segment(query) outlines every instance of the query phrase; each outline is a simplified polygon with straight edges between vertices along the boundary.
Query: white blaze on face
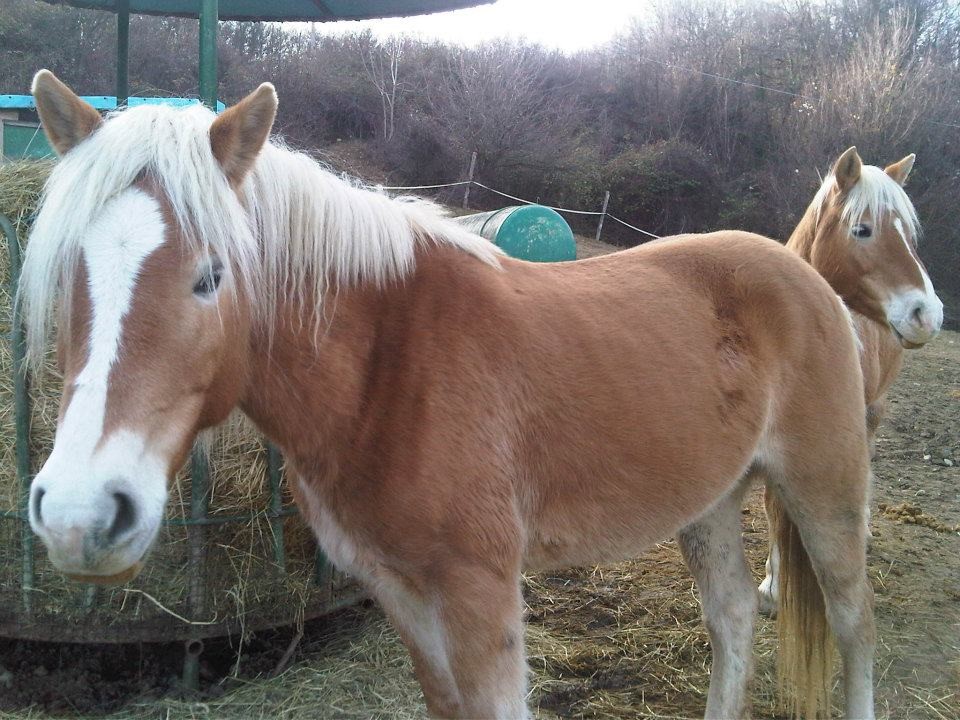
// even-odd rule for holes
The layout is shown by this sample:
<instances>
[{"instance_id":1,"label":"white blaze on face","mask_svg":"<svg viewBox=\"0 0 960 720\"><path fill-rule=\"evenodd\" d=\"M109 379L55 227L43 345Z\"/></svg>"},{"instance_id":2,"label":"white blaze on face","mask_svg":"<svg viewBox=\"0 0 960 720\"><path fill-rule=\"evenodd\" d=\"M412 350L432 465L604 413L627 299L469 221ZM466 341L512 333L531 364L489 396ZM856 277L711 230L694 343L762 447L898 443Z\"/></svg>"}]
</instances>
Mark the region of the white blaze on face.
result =
<instances>
[{"instance_id":1,"label":"white blaze on face","mask_svg":"<svg viewBox=\"0 0 960 720\"><path fill-rule=\"evenodd\" d=\"M904 288L890 296L884 305L888 321L903 338L914 343L925 343L937 335L941 327L943 318L943 303L936 294L928 274L917 256L914 248L909 241L904 224L900 217L894 217L893 224L912 259L915 263L923 281L923 289L914 287Z\"/></svg>"},{"instance_id":2,"label":"white blaze on face","mask_svg":"<svg viewBox=\"0 0 960 720\"><path fill-rule=\"evenodd\" d=\"M150 545L161 520L166 499L166 466L164 460L151 454L142 437L122 428L103 439L105 416L110 374L119 354L124 321L130 309L136 285L145 260L164 242L165 226L158 201L138 189L129 189L105 206L102 216L89 228L82 245L82 259L87 275L91 314L86 363L75 378L70 403L58 427L53 451L33 484L42 490L42 522L38 522L31 502L31 523L47 544L53 560L64 565L80 564L79 550L58 546L71 539L78 542L85 531L108 526L117 512L116 493L127 495L134 508L135 521L126 550L108 564L133 564ZM100 572L117 572L126 568L96 568ZM66 567L81 572L92 570L87 567ZM89 564L91 555L88 547L84 562Z\"/></svg>"}]
</instances>

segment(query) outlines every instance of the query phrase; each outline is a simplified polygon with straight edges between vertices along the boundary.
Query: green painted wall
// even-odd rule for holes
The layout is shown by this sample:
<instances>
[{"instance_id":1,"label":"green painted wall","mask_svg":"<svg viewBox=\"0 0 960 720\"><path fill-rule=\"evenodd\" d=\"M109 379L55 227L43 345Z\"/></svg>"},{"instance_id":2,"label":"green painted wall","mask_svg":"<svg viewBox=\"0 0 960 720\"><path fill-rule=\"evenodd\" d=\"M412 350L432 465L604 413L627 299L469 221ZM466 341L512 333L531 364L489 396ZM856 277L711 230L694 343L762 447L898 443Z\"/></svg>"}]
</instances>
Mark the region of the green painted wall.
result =
<instances>
[{"instance_id":1,"label":"green painted wall","mask_svg":"<svg viewBox=\"0 0 960 720\"><path fill-rule=\"evenodd\" d=\"M12 160L26 158L38 159L53 156L54 154L42 130L37 124L32 123L9 121L2 121L2 144L0 148L4 160Z\"/></svg>"}]
</instances>

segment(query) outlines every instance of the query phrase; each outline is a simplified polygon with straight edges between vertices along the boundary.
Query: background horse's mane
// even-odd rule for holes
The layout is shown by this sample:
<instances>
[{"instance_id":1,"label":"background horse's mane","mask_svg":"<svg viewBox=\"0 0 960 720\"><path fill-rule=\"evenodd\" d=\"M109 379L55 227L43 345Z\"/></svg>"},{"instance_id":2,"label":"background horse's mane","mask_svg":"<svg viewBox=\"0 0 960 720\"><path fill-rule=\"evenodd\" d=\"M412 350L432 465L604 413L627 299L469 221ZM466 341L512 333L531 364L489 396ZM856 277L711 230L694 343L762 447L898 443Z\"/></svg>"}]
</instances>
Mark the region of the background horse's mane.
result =
<instances>
[{"instance_id":1,"label":"background horse's mane","mask_svg":"<svg viewBox=\"0 0 960 720\"><path fill-rule=\"evenodd\" d=\"M212 153L208 132L215 115L199 105L180 110L161 106L141 106L115 113L92 135L58 161L46 185L26 253L18 297L27 331L29 358L38 363L43 355L57 294L70 292L85 232L110 201L143 177L159 186L187 242L202 253L217 256L237 273L237 285L246 292L259 319L270 324L278 295L292 289L294 301L315 303L303 311L320 323L320 304L328 289L366 281L380 285L411 272L418 243L451 244L489 264L498 265L498 248L448 221L435 204L411 198L394 198L333 174L311 158L272 141L264 147L238 198Z\"/></svg>"},{"instance_id":2,"label":"background horse's mane","mask_svg":"<svg viewBox=\"0 0 960 720\"><path fill-rule=\"evenodd\" d=\"M869 165L862 165L859 181L847 192L841 211L841 219L851 228L862 221L867 214L876 219L886 212L892 212L899 216L912 237L918 241L920 233L919 219L913 204L901 185L892 178L881 168ZM838 183L832 173L826 177L814 198L812 205L818 214L824 207Z\"/></svg>"}]
</instances>

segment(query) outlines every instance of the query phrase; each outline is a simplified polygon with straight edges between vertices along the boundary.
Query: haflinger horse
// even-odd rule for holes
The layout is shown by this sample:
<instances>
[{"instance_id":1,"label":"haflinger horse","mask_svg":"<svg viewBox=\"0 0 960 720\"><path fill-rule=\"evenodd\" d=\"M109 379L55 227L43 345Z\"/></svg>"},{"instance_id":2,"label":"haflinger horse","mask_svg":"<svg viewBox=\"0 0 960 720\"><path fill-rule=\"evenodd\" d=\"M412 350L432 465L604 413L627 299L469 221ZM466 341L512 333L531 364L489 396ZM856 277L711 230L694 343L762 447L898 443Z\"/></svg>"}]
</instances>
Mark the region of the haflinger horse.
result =
<instances>
[{"instance_id":1,"label":"haflinger horse","mask_svg":"<svg viewBox=\"0 0 960 720\"><path fill-rule=\"evenodd\" d=\"M943 321L943 305L916 250L921 227L914 207L903 187L914 165L914 154L884 168L864 165L854 146L841 154L786 244L823 275L851 310L860 345L866 407L866 424L871 457L876 454L876 432L885 413L887 393L903 365L903 349L918 349L938 335ZM779 552L774 541L766 564L767 574L759 589L761 609L770 615L777 611ZM775 506L767 513L775 524Z\"/></svg>"},{"instance_id":2,"label":"haflinger horse","mask_svg":"<svg viewBox=\"0 0 960 720\"><path fill-rule=\"evenodd\" d=\"M449 717L528 717L520 572L633 558L659 539L675 535L698 585L714 655L706 716L723 718L747 716L757 595L741 541L741 503L753 470L760 469L784 512L782 543L795 531L803 541L780 570L795 612L780 612L791 639L785 660L800 708L810 716L829 708L829 656L811 651L830 625L843 661L846 713L853 718L874 717L872 672L875 637L863 518L869 475L861 369L848 312L825 280L803 259L774 241L739 231L692 235L581 262L538 265L504 257L489 243L451 224L434 207L354 186L268 138L278 102L268 83L217 117L203 108L134 107L103 119L50 73L41 70L32 87L45 131L61 157L49 179L25 257L19 297L33 360L41 358L55 316L65 387L53 451L30 488L30 521L56 568L87 581L127 581L144 562L161 524L169 484L198 434L238 407L283 451L296 500L334 564L356 576L380 602L409 650L431 715Z\"/></svg>"}]
</instances>

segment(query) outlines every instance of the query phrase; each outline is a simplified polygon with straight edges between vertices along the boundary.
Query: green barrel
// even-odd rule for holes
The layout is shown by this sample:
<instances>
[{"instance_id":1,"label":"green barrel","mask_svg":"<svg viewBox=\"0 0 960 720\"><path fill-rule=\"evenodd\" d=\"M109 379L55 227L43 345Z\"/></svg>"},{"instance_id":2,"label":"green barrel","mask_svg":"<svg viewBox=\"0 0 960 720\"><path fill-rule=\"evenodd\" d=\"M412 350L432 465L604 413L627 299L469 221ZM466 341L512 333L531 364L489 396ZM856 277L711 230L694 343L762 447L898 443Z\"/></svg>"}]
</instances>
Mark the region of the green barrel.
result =
<instances>
[{"instance_id":1,"label":"green barrel","mask_svg":"<svg viewBox=\"0 0 960 720\"><path fill-rule=\"evenodd\" d=\"M528 261L545 262L576 260L576 246L573 233L569 225L556 211L540 205L509 206L499 210L463 216L454 220L471 231L492 241L510 256Z\"/></svg>"}]
</instances>

